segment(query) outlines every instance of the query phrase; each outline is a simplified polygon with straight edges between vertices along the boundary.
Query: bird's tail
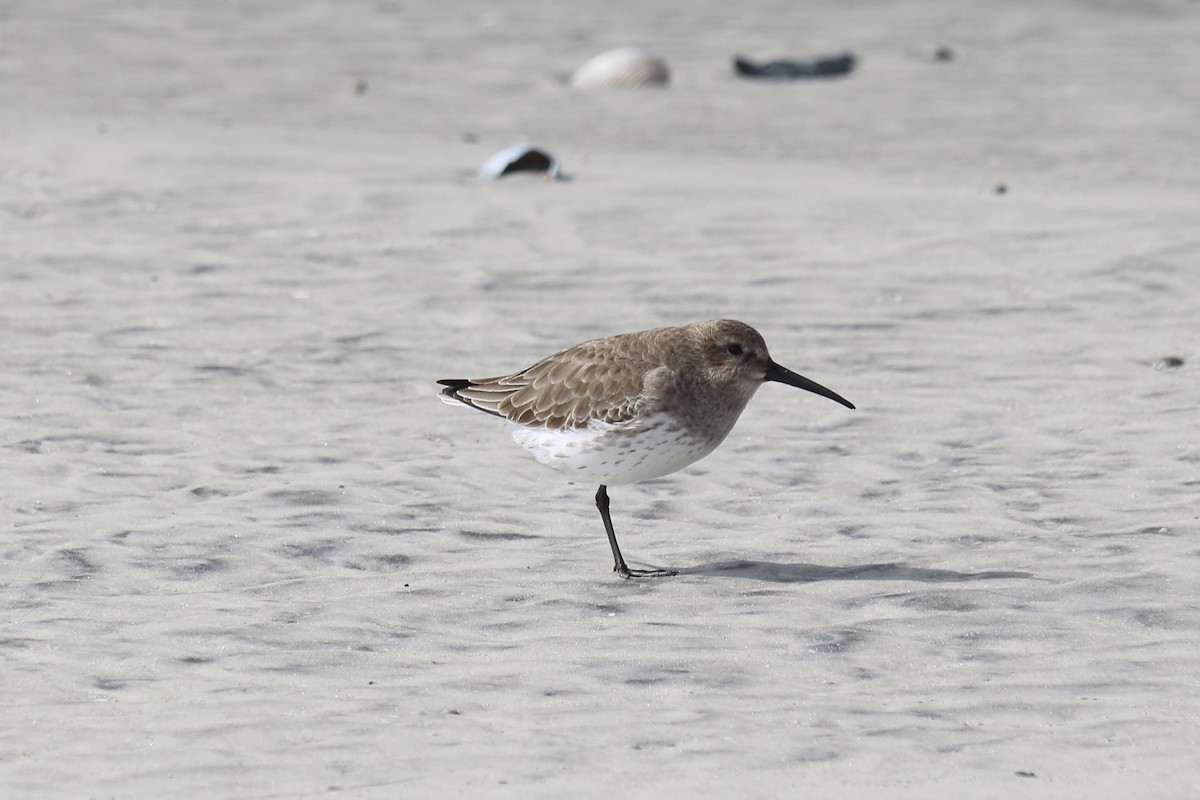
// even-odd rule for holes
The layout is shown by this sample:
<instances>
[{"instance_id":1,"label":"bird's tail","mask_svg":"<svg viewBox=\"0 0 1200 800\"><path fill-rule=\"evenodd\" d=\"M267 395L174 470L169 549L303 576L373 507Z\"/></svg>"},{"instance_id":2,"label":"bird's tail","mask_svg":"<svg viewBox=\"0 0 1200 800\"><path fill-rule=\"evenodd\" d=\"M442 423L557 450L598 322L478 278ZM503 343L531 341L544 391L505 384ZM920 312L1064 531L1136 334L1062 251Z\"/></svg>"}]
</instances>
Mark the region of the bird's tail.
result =
<instances>
[{"instance_id":1,"label":"bird's tail","mask_svg":"<svg viewBox=\"0 0 1200 800\"><path fill-rule=\"evenodd\" d=\"M461 403L466 403L465 399L460 397L457 393L461 390L469 387L471 383L468 379L441 379L436 382L445 388L439 389L439 398L444 402L451 405L455 405Z\"/></svg>"}]
</instances>

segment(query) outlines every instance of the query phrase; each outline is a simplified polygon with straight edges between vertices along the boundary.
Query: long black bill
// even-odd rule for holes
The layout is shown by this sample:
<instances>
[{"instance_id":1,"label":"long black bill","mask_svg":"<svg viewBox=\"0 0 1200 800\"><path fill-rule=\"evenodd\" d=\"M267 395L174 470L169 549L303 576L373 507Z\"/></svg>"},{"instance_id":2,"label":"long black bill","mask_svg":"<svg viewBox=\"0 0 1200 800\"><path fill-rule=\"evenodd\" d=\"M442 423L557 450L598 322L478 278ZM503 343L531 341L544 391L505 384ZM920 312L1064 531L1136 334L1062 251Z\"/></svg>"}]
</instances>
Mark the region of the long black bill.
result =
<instances>
[{"instance_id":1,"label":"long black bill","mask_svg":"<svg viewBox=\"0 0 1200 800\"><path fill-rule=\"evenodd\" d=\"M854 405L829 389L776 363L772 361L767 368L765 380L778 382L799 388L817 394L835 401L850 409L855 409Z\"/></svg>"}]
</instances>

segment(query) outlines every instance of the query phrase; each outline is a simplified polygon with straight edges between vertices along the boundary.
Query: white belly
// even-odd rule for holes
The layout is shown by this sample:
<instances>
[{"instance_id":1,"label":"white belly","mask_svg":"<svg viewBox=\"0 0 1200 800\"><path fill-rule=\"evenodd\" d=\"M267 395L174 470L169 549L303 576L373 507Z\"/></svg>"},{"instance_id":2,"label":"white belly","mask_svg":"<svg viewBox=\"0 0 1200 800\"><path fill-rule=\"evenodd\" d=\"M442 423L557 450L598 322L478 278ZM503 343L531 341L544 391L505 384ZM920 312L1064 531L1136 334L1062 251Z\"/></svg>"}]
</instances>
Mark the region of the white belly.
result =
<instances>
[{"instance_id":1,"label":"white belly","mask_svg":"<svg viewBox=\"0 0 1200 800\"><path fill-rule=\"evenodd\" d=\"M620 485L660 477L674 472L706 456L720 444L720 440L708 441L693 436L667 416L657 416L640 421L635 427L594 423L586 429L558 430L526 427L509 423L513 438L532 453L541 463L599 484Z\"/></svg>"}]
</instances>

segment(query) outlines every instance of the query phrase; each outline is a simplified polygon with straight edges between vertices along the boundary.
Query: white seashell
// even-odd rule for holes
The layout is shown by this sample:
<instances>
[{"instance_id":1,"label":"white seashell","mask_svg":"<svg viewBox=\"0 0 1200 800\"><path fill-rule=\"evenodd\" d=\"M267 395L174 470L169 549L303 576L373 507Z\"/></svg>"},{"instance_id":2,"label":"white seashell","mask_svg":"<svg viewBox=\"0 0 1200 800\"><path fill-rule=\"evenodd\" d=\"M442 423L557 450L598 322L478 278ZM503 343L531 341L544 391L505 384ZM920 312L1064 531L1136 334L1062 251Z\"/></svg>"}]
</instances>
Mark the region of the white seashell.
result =
<instances>
[{"instance_id":1,"label":"white seashell","mask_svg":"<svg viewBox=\"0 0 1200 800\"><path fill-rule=\"evenodd\" d=\"M570 83L577 88L639 88L647 86L663 86L669 82L669 71L665 62L636 48L619 48L599 54L584 64L571 76Z\"/></svg>"},{"instance_id":2,"label":"white seashell","mask_svg":"<svg viewBox=\"0 0 1200 800\"><path fill-rule=\"evenodd\" d=\"M560 172L560 165L558 159L548 151L538 147L526 144L518 144L504 149L491 156L479 169L479 175L486 178L497 179L514 172L525 171L539 172L552 179L558 179Z\"/></svg>"}]
</instances>

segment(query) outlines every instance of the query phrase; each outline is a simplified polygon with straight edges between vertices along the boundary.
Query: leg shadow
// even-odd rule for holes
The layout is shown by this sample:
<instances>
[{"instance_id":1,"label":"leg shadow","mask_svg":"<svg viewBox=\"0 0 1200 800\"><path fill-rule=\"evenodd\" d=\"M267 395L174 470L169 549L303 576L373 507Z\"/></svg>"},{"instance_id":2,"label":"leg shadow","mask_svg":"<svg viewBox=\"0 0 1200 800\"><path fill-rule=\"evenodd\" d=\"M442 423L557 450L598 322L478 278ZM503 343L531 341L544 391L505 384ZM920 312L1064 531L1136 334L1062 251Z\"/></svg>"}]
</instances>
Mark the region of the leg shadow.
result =
<instances>
[{"instance_id":1,"label":"leg shadow","mask_svg":"<svg viewBox=\"0 0 1200 800\"><path fill-rule=\"evenodd\" d=\"M909 581L931 583L965 582L1002 579L1036 579L1032 573L1017 571L961 572L952 570L915 567L900 562L834 567L803 563L782 563L765 561L737 560L697 566L678 570L681 575L688 574L738 578L780 583L804 583L835 580Z\"/></svg>"}]
</instances>

